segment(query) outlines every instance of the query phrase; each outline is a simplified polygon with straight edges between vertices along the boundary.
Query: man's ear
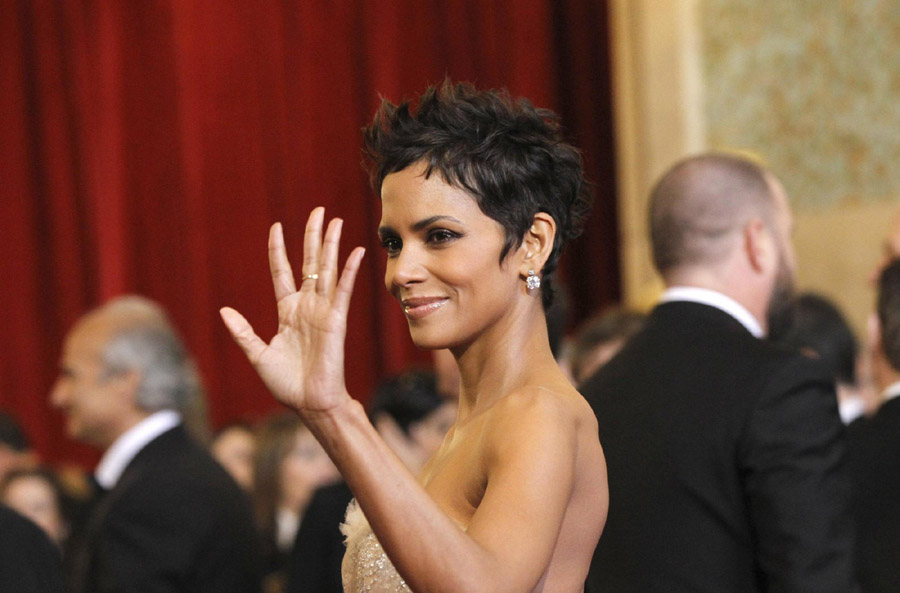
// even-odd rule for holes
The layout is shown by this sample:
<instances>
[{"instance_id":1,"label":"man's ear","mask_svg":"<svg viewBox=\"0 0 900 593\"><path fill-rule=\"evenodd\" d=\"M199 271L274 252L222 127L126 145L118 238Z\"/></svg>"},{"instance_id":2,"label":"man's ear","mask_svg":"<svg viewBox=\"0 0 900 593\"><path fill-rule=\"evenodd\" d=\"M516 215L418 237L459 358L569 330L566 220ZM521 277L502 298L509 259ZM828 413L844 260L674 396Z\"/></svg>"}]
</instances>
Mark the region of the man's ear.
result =
<instances>
[{"instance_id":1,"label":"man's ear","mask_svg":"<svg viewBox=\"0 0 900 593\"><path fill-rule=\"evenodd\" d=\"M762 272L770 268L777 260L777 252L774 236L761 219L753 218L744 226L743 235L744 248L751 268L757 272Z\"/></svg>"},{"instance_id":2,"label":"man's ear","mask_svg":"<svg viewBox=\"0 0 900 593\"><path fill-rule=\"evenodd\" d=\"M539 212L534 215L531 227L526 232L523 239L521 248L524 252L519 272L524 279L531 269L540 276L544 265L549 257L552 250L557 230L556 222L550 214L543 212Z\"/></svg>"},{"instance_id":3,"label":"man's ear","mask_svg":"<svg viewBox=\"0 0 900 593\"><path fill-rule=\"evenodd\" d=\"M115 385L115 392L124 400L130 400L136 403L136 396L141 383L141 373L133 368L129 370L116 372L106 379Z\"/></svg>"},{"instance_id":4,"label":"man's ear","mask_svg":"<svg viewBox=\"0 0 900 593\"><path fill-rule=\"evenodd\" d=\"M877 314L873 312L867 317L866 330L866 345L870 352L877 353L883 352L882 345L881 325Z\"/></svg>"}]
</instances>

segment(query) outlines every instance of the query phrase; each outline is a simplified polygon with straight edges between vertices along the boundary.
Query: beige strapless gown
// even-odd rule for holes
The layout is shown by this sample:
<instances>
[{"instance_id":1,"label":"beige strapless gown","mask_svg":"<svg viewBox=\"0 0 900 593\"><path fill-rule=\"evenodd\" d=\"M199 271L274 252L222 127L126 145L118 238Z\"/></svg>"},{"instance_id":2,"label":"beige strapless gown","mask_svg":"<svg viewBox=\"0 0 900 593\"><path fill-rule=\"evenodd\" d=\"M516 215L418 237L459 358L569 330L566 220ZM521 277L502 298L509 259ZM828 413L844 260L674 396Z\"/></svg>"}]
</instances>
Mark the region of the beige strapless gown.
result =
<instances>
[{"instance_id":1,"label":"beige strapless gown","mask_svg":"<svg viewBox=\"0 0 900 593\"><path fill-rule=\"evenodd\" d=\"M354 498L348 507L344 523L340 527L345 538L346 548L342 563L342 580L344 593L386 593L409 592L409 587L396 571L391 562L381 547L365 516Z\"/></svg>"}]
</instances>

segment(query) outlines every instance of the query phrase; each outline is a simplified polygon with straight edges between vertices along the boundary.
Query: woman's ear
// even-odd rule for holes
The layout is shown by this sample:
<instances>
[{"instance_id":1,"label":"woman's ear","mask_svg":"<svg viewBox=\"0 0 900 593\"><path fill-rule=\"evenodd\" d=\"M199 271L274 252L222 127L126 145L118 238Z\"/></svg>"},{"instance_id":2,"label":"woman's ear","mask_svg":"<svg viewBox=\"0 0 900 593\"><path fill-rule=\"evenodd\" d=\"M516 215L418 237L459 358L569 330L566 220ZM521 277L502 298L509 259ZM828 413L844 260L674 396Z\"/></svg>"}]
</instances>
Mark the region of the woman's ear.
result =
<instances>
[{"instance_id":1,"label":"woman's ear","mask_svg":"<svg viewBox=\"0 0 900 593\"><path fill-rule=\"evenodd\" d=\"M531 269L539 276L552 250L557 229L556 223L552 216L544 212L539 212L534 215L531 227L525 233L522 244L524 252L519 272L525 278Z\"/></svg>"}]
</instances>

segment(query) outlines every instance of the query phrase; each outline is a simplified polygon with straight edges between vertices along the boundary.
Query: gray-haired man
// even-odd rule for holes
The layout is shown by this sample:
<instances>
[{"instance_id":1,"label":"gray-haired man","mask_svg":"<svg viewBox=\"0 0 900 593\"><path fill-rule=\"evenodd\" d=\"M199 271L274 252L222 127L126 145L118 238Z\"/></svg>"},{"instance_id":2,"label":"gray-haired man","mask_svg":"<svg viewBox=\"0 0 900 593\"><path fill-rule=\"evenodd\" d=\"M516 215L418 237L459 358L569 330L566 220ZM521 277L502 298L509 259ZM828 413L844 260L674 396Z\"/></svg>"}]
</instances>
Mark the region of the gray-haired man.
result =
<instances>
[{"instance_id":1,"label":"gray-haired man","mask_svg":"<svg viewBox=\"0 0 900 593\"><path fill-rule=\"evenodd\" d=\"M69 436L105 450L94 476L104 493L99 497L76 548L71 573L72 591L88 593L153 591L158 592L259 592L259 566L252 520L247 501L235 483L201 446L188 437L179 412L193 399L199 384L191 359L163 310L151 301L138 297L122 297L86 314L73 327L66 339L60 366L60 374L52 393L52 403L66 414Z\"/></svg>"}]
</instances>

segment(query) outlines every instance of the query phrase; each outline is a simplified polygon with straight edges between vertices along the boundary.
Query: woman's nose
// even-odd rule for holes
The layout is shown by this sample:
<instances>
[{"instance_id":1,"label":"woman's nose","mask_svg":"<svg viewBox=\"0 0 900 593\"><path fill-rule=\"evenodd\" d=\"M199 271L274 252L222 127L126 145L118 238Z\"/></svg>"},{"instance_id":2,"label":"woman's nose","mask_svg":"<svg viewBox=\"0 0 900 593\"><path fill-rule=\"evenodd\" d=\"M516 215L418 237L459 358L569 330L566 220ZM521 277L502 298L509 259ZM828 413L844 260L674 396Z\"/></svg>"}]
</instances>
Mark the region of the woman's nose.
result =
<instances>
[{"instance_id":1,"label":"woman's nose","mask_svg":"<svg viewBox=\"0 0 900 593\"><path fill-rule=\"evenodd\" d=\"M394 257L389 259L386 268L386 285L389 290L393 287L403 287L413 283L420 282L424 279L426 272L424 268L420 251L414 247L405 247Z\"/></svg>"}]
</instances>

